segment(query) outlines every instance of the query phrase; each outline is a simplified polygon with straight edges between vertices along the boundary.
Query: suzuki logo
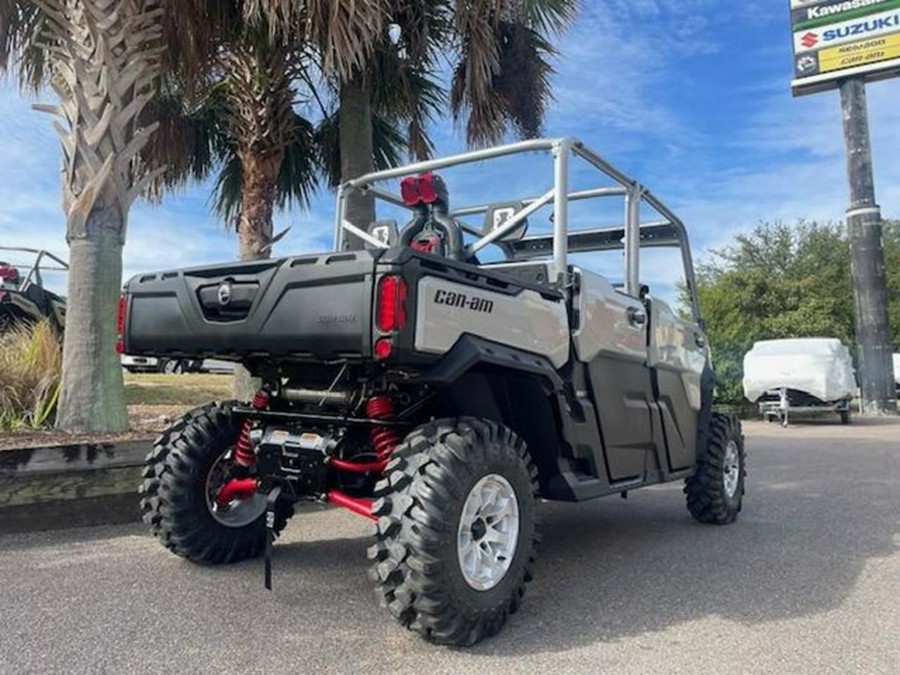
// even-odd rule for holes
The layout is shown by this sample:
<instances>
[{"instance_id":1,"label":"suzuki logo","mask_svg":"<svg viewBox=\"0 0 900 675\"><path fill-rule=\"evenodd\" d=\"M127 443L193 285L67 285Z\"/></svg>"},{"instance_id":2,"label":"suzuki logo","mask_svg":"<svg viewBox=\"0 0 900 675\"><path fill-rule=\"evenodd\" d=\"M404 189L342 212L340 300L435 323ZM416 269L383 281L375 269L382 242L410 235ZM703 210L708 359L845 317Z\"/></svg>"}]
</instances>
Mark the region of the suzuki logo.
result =
<instances>
[{"instance_id":1,"label":"suzuki logo","mask_svg":"<svg viewBox=\"0 0 900 675\"><path fill-rule=\"evenodd\" d=\"M808 32L801 38L800 42L803 47L810 49L818 43L819 39L818 35L812 32Z\"/></svg>"},{"instance_id":2,"label":"suzuki logo","mask_svg":"<svg viewBox=\"0 0 900 675\"><path fill-rule=\"evenodd\" d=\"M231 302L232 296L232 285L231 281L224 281L219 287L217 293L218 301L221 306L227 306Z\"/></svg>"}]
</instances>

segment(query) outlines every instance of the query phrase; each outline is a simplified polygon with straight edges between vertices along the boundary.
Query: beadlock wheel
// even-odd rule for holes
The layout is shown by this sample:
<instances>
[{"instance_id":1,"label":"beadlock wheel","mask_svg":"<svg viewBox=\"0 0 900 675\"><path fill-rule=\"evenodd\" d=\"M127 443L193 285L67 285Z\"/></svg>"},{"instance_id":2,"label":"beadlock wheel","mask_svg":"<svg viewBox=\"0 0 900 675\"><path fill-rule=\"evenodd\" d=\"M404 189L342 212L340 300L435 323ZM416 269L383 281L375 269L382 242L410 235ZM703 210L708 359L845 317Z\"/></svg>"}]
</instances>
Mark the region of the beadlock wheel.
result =
<instances>
[{"instance_id":1,"label":"beadlock wheel","mask_svg":"<svg viewBox=\"0 0 900 675\"><path fill-rule=\"evenodd\" d=\"M232 457L233 447L221 455L211 467L206 480L206 494L207 506L213 518L226 527L239 528L254 522L267 510L266 495L261 493L255 493L249 498L236 498L224 505L218 503L217 497L234 463Z\"/></svg>"},{"instance_id":2,"label":"beadlock wheel","mask_svg":"<svg viewBox=\"0 0 900 675\"><path fill-rule=\"evenodd\" d=\"M462 509L457 537L457 552L461 571L467 584L478 591L488 590L496 586L505 576L511 565L518 541L519 527L519 508L514 490L505 478L496 474L490 474L481 479L470 491Z\"/></svg>"},{"instance_id":3,"label":"beadlock wheel","mask_svg":"<svg viewBox=\"0 0 900 675\"><path fill-rule=\"evenodd\" d=\"M738 489L740 474L740 455L737 444L735 440L730 440L727 444L725 451L725 455L723 465L723 482L726 495L730 498L733 498Z\"/></svg>"},{"instance_id":4,"label":"beadlock wheel","mask_svg":"<svg viewBox=\"0 0 900 675\"><path fill-rule=\"evenodd\" d=\"M537 471L523 441L513 431L490 420L465 417L432 421L415 429L394 451L383 479L376 484L373 512L378 518L375 544L369 549L378 599L401 624L437 644L468 646L500 632L509 615L517 611L532 573L536 536Z\"/></svg>"}]
</instances>

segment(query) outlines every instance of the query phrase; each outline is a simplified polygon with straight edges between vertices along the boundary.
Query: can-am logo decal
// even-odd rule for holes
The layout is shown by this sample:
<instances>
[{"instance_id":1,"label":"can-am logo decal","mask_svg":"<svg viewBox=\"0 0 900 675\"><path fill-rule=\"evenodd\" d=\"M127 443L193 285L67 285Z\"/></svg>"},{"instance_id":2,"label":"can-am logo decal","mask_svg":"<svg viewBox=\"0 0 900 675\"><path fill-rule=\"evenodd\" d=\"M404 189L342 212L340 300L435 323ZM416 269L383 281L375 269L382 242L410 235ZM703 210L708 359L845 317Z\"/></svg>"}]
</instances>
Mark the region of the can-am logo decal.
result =
<instances>
[{"instance_id":1,"label":"can-am logo decal","mask_svg":"<svg viewBox=\"0 0 900 675\"><path fill-rule=\"evenodd\" d=\"M439 289L435 292L434 299L435 304L467 309L472 311L484 313L493 313L494 302L484 298L464 293Z\"/></svg>"}]
</instances>

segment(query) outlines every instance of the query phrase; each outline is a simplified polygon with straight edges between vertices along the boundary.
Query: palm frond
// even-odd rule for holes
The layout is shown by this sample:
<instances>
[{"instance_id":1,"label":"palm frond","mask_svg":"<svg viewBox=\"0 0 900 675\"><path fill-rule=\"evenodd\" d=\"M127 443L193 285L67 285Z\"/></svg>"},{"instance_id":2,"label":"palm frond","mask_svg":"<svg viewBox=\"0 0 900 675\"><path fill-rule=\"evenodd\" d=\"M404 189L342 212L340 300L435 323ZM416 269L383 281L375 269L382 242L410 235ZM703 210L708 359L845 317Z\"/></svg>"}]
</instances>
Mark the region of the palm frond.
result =
<instances>
[{"instance_id":1,"label":"palm frond","mask_svg":"<svg viewBox=\"0 0 900 675\"><path fill-rule=\"evenodd\" d=\"M148 195L151 199L160 200L164 191L180 188L192 181L202 181L211 173L227 154L228 143L224 127L224 95L220 87L213 87L195 97L188 92L185 81L171 73L163 82L158 91L142 114L141 125L158 123L159 127L142 152L142 160L151 172L164 169L149 187Z\"/></svg>"},{"instance_id":2,"label":"palm frond","mask_svg":"<svg viewBox=\"0 0 900 675\"><path fill-rule=\"evenodd\" d=\"M0 74L15 69L20 86L24 90L36 92L45 84L49 75L47 57L47 46L54 41L53 37L43 30L44 17L39 7L35 4L26 0L0 0Z\"/></svg>"},{"instance_id":3,"label":"palm frond","mask_svg":"<svg viewBox=\"0 0 900 675\"><path fill-rule=\"evenodd\" d=\"M579 5L578 0L468 0L458 3L456 29L461 42L459 59L451 83L451 110L457 120L467 114L466 128L468 141L472 146L501 141L511 123L521 137L539 136L546 107L553 95L549 80L554 71L548 60L556 53L548 35L560 32L573 20Z\"/></svg>"},{"instance_id":4,"label":"palm frond","mask_svg":"<svg viewBox=\"0 0 900 675\"><path fill-rule=\"evenodd\" d=\"M373 110L384 117L407 126L407 144L410 157L421 160L429 158L433 151L433 145L427 134L428 123L440 116L446 107L447 99L441 82L433 73L427 62L420 62L400 57L391 44L384 44L378 51L371 65L370 92Z\"/></svg>"},{"instance_id":5,"label":"palm frond","mask_svg":"<svg viewBox=\"0 0 900 675\"><path fill-rule=\"evenodd\" d=\"M515 19L520 19L522 23L546 37L562 32L572 24L580 8L580 0L523 0L520 15Z\"/></svg>"},{"instance_id":6,"label":"palm frond","mask_svg":"<svg viewBox=\"0 0 900 675\"><path fill-rule=\"evenodd\" d=\"M307 0L303 3L292 0L244 0L244 17L250 22L260 22L269 28L271 38L281 33L294 42L311 43L318 52L322 69L327 75L346 80L363 70L377 42L385 34L388 4L387 0Z\"/></svg>"},{"instance_id":7,"label":"palm frond","mask_svg":"<svg viewBox=\"0 0 900 675\"><path fill-rule=\"evenodd\" d=\"M187 90L192 92L197 87L201 87L213 66L215 58L223 46L239 38L244 29L239 2L235 0L158 0L162 11L161 15L162 41L165 46L161 64L163 72L179 74Z\"/></svg>"},{"instance_id":8,"label":"palm frond","mask_svg":"<svg viewBox=\"0 0 900 675\"><path fill-rule=\"evenodd\" d=\"M311 198L319 186L321 168L318 161L317 142L317 130L311 122L294 112L288 143L283 147L283 155L277 179L276 206L283 209L296 205L307 208ZM217 167L218 173L209 202L210 207L229 229L235 229L242 207L243 170L238 145L232 141L225 141L216 154L220 161Z\"/></svg>"},{"instance_id":9,"label":"palm frond","mask_svg":"<svg viewBox=\"0 0 900 675\"><path fill-rule=\"evenodd\" d=\"M215 215L220 218L228 229L237 230L237 224L240 211L243 180L243 170L236 146L230 144L224 149L222 161L218 168L218 173L208 204Z\"/></svg>"},{"instance_id":10,"label":"palm frond","mask_svg":"<svg viewBox=\"0 0 900 675\"><path fill-rule=\"evenodd\" d=\"M513 124L521 137L532 138L540 135L546 107L552 96L550 77L554 72L546 57L555 54L553 46L536 31L522 24L502 23L498 29L500 48L500 68L493 81L495 91L502 98L507 117Z\"/></svg>"},{"instance_id":11,"label":"palm frond","mask_svg":"<svg viewBox=\"0 0 900 675\"><path fill-rule=\"evenodd\" d=\"M398 47L405 51L408 60L418 63L432 60L442 47L451 41L453 33L453 0L395 0L389 4L388 11L389 21L399 26L401 30Z\"/></svg>"}]
</instances>

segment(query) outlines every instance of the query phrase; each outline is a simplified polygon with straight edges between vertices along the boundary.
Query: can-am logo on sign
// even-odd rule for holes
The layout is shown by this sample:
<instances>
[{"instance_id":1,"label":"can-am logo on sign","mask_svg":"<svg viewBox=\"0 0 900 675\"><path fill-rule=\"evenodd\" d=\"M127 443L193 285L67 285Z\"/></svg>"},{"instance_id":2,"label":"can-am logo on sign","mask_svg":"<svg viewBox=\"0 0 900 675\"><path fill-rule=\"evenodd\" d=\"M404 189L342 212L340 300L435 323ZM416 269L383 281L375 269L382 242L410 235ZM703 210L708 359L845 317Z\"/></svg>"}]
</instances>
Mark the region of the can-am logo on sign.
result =
<instances>
[{"instance_id":1,"label":"can-am logo on sign","mask_svg":"<svg viewBox=\"0 0 900 675\"><path fill-rule=\"evenodd\" d=\"M813 32L807 32L800 40L801 45L807 49L811 49L813 47L818 43L819 39L818 35Z\"/></svg>"}]
</instances>

